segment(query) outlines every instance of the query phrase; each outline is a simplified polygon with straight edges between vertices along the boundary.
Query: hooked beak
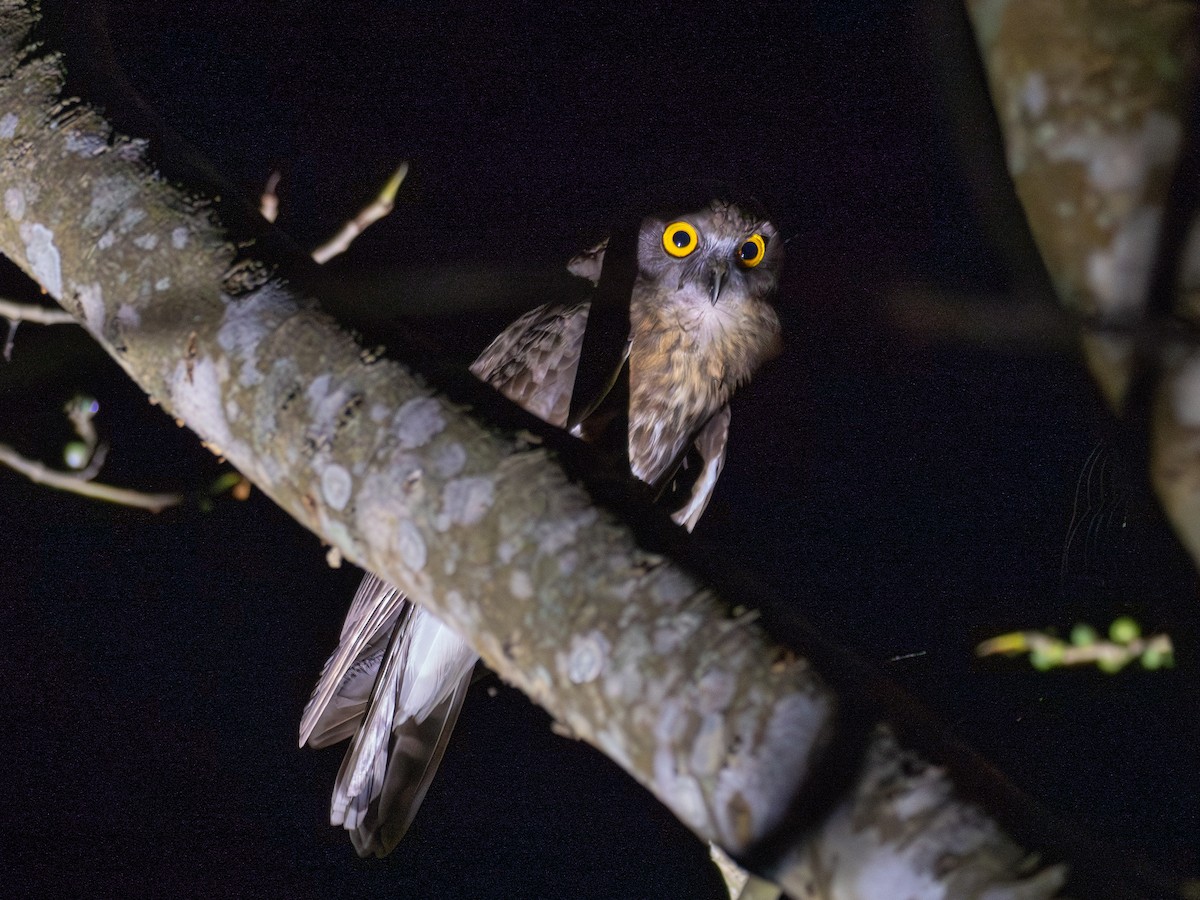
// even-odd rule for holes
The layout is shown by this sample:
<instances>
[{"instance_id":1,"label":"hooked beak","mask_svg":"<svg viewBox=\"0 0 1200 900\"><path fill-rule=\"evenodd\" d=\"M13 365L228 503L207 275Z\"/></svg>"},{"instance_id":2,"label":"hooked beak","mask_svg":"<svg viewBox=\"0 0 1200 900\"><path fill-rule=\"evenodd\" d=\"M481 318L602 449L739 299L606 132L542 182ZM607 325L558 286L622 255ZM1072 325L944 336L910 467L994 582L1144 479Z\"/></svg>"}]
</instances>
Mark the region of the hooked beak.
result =
<instances>
[{"instance_id":1,"label":"hooked beak","mask_svg":"<svg viewBox=\"0 0 1200 900\"><path fill-rule=\"evenodd\" d=\"M727 273L725 266L713 266L709 271L709 278L710 300L711 304L715 305L718 301L723 282Z\"/></svg>"}]
</instances>

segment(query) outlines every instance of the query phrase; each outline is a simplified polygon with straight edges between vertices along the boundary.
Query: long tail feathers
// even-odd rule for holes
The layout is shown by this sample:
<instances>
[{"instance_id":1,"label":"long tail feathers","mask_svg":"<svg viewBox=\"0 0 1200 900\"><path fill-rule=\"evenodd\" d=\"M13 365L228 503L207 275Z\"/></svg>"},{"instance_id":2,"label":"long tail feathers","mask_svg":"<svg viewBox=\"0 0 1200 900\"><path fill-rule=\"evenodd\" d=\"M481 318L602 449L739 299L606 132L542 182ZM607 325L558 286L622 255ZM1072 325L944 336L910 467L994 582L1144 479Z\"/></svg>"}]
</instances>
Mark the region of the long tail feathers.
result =
<instances>
[{"instance_id":1,"label":"long tail feathers","mask_svg":"<svg viewBox=\"0 0 1200 900\"><path fill-rule=\"evenodd\" d=\"M434 616L408 602L398 590L370 574L361 584L343 628L340 645L326 664L301 721L301 742L318 748L348 737L352 739L336 780L331 807L331 824L345 826L359 855L385 855L397 844L411 823L433 779L465 697L477 657L472 649Z\"/></svg>"},{"instance_id":2,"label":"long tail feathers","mask_svg":"<svg viewBox=\"0 0 1200 900\"><path fill-rule=\"evenodd\" d=\"M395 728L393 741L380 794L368 806L357 827L350 830L351 841L360 856L385 856L398 844L411 824L434 778L457 719L471 681L472 672L468 670L455 689L421 723L409 718Z\"/></svg>"}]
</instances>

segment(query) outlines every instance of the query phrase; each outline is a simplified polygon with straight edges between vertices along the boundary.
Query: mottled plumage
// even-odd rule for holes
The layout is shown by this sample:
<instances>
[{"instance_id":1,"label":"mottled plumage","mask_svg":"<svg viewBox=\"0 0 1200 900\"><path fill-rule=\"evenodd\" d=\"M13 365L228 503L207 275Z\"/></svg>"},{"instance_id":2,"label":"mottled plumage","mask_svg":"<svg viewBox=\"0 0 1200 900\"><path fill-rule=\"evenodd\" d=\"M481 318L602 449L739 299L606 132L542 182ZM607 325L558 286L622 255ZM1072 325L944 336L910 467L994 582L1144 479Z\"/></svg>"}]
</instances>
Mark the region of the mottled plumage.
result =
<instances>
[{"instance_id":1,"label":"mottled plumage","mask_svg":"<svg viewBox=\"0 0 1200 900\"><path fill-rule=\"evenodd\" d=\"M779 346L779 322L767 300L775 288L782 258L781 242L773 225L733 204L715 201L700 210L675 219L648 218L642 222L636 245L637 271L629 301L629 334L621 364L628 366L628 458L632 473L658 490L665 488L691 453L699 466L672 517L691 531L707 504L724 461L732 395ZM301 723L301 743L318 747L353 737L334 790L331 821L347 828L360 855L385 854L402 838L433 776L462 703L477 658L468 645L435 618L373 575L367 575L354 599L338 648L326 665ZM477 358L470 370L530 412L559 427L568 425L590 308L589 302L540 306L511 323ZM596 283L600 280L607 241L573 259L570 270ZM573 427L573 433L595 438L597 421L609 422L598 413ZM585 410L597 409L600 398L586 398Z\"/></svg>"}]
</instances>

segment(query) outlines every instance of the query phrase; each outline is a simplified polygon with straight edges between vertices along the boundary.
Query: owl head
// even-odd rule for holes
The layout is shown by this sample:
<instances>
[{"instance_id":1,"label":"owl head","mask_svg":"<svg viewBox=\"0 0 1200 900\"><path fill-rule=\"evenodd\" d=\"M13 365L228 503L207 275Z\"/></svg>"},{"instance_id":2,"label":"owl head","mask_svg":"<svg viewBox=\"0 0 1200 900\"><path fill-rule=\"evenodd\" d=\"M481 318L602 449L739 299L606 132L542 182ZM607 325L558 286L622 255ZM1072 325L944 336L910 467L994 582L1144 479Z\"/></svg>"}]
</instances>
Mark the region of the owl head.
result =
<instances>
[{"instance_id":1,"label":"owl head","mask_svg":"<svg viewBox=\"0 0 1200 900\"><path fill-rule=\"evenodd\" d=\"M750 212L744 206L721 200L714 200L697 211L677 216L652 216L643 220L639 233L637 255L640 281L657 285L658 289L673 294L679 302L734 306L740 302L765 300L776 288L783 257L783 243L774 225L763 216Z\"/></svg>"}]
</instances>

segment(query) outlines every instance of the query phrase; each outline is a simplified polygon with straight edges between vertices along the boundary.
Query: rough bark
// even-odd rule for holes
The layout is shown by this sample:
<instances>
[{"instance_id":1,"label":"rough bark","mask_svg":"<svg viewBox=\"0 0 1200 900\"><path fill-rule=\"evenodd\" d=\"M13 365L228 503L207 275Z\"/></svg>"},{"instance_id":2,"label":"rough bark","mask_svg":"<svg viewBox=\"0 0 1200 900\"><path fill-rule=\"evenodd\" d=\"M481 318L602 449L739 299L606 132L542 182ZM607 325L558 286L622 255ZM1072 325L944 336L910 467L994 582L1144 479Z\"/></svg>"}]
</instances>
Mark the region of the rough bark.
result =
<instances>
[{"instance_id":1,"label":"rough bark","mask_svg":"<svg viewBox=\"0 0 1200 900\"><path fill-rule=\"evenodd\" d=\"M263 245L231 232L207 204L154 176L140 143L113 135L95 111L60 100L59 58L22 54L34 13L20 1L0 0L0 249L73 313L154 401L178 417L298 520L350 558L388 578L465 635L490 666L553 713L560 723L616 760L697 832L781 883L792 897L1050 897L1063 883L1065 866L1042 867L979 807L965 800L949 770L923 759L884 722L845 727L841 701L814 663L777 647L760 628L690 572L640 545L632 533L568 477L544 444L528 435L488 429L400 365L368 354L276 273Z\"/></svg>"},{"instance_id":2,"label":"rough bark","mask_svg":"<svg viewBox=\"0 0 1200 900\"><path fill-rule=\"evenodd\" d=\"M1141 2L1137 0L969 0L968 5L1006 144L1008 167L1061 302L1072 311L1131 326L1149 315L1173 314L1200 325L1200 234L1193 209L1180 208L1179 196L1194 194L1195 159L1187 160L1196 86L1196 4L1189 2ZM1200 564L1200 354L1193 341L1172 345L1160 343L1147 371L1154 378L1151 467L1158 496L1194 561ZM1091 372L1113 407L1121 410L1139 364L1134 339L1092 334L1083 340ZM1155 286L1168 296L1154 298Z\"/></svg>"}]
</instances>

